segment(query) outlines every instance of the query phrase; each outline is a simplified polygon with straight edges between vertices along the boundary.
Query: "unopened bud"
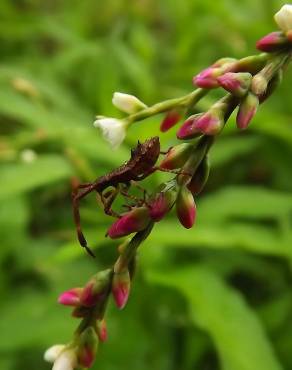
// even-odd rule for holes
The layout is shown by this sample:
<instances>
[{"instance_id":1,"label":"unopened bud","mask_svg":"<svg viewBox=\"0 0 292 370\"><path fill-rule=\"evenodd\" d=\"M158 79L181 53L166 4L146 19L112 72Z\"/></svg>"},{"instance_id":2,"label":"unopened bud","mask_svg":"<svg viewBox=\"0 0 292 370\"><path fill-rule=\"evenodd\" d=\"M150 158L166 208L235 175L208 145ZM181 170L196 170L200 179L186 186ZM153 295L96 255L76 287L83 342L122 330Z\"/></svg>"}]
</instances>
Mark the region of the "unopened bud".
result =
<instances>
[{"instance_id":1,"label":"unopened bud","mask_svg":"<svg viewBox=\"0 0 292 370\"><path fill-rule=\"evenodd\" d=\"M176 124L178 123L181 118L181 113L179 110L175 109L168 111L165 117L161 123L160 127L160 131L162 132L166 132Z\"/></svg>"},{"instance_id":2,"label":"unopened bud","mask_svg":"<svg viewBox=\"0 0 292 370\"><path fill-rule=\"evenodd\" d=\"M79 342L77 354L79 366L87 368L91 367L94 361L96 355L98 344L98 337L93 327L89 326L91 327L88 327L83 331L79 337Z\"/></svg>"},{"instance_id":3,"label":"unopened bud","mask_svg":"<svg viewBox=\"0 0 292 370\"><path fill-rule=\"evenodd\" d=\"M253 76L249 73L240 72L236 73L232 72L228 72L223 75L217 79L221 87L222 87L233 95L237 97L241 97L245 95L248 91L251 83L252 77Z\"/></svg>"},{"instance_id":4,"label":"unopened bud","mask_svg":"<svg viewBox=\"0 0 292 370\"><path fill-rule=\"evenodd\" d=\"M255 115L259 104L259 100L257 96L252 93L248 93L248 95L244 98L240 104L236 119L237 125L239 129L246 129L248 126L250 122Z\"/></svg>"},{"instance_id":5,"label":"unopened bud","mask_svg":"<svg viewBox=\"0 0 292 370\"><path fill-rule=\"evenodd\" d=\"M109 269L107 270L101 271L94 275L89 281L84 288L81 295L80 300L80 301L83 306L90 307L96 304L99 300L103 299L104 296L109 284L111 271Z\"/></svg>"},{"instance_id":6,"label":"unopened bud","mask_svg":"<svg viewBox=\"0 0 292 370\"><path fill-rule=\"evenodd\" d=\"M210 135L212 136L218 134L222 129L224 125L224 115L221 109L214 106L210 110L203 114L197 115L193 118L191 122L188 120L183 124L177 133L178 139L190 139L202 134L206 135Z\"/></svg>"},{"instance_id":7,"label":"unopened bud","mask_svg":"<svg viewBox=\"0 0 292 370\"><path fill-rule=\"evenodd\" d=\"M65 305L72 306L78 306L80 303L80 297L82 293L83 289L84 288L74 288L64 292L60 295L58 299L58 303Z\"/></svg>"},{"instance_id":8,"label":"unopened bud","mask_svg":"<svg viewBox=\"0 0 292 370\"><path fill-rule=\"evenodd\" d=\"M106 341L108 336L107 332L106 321L103 319L97 322L97 333L99 338L101 342L105 342Z\"/></svg>"},{"instance_id":9,"label":"unopened bud","mask_svg":"<svg viewBox=\"0 0 292 370\"><path fill-rule=\"evenodd\" d=\"M219 77L222 73L222 72L221 68L212 67L208 67L202 71L197 75L193 77L193 84L201 88L210 89L217 88L219 85L217 81L217 77Z\"/></svg>"},{"instance_id":10,"label":"unopened bud","mask_svg":"<svg viewBox=\"0 0 292 370\"><path fill-rule=\"evenodd\" d=\"M180 189L177 200L176 205L176 209L178 218L180 222L184 227L188 229L192 227L195 221L196 215L196 207L192 193L184 186Z\"/></svg>"},{"instance_id":11,"label":"unopened bud","mask_svg":"<svg viewBox=\"0 0 292 370\"><path fill-rule=\"evenodd\" d=\"M189 156L193 150L194 146L191 144L186 143L182 143L171 148L169 150L160 164L159 168L160 167L164 169L168 169L170 170L180 168L184 165Z\"/></svg>"},{"instance_id":12,"label":"unopened bud","mask_svg":"<svg viewBox=\"0 0 292 370\"><path fill-rule=\"evenodd\" d=\"M252 78L251 88L251 92L257 96L259 96L263 95L266 91L268 85L268 81L267 80L263 75L259 73Z\"/></svg>"},{"instance_id":13,"label":"unopened bud","mask_svg":"<svg viewBox=\"0 0 292 370\"><path fill-rule=\"evenodd\" d=\"M122 217L112 224L108 231L108 236L113 239L119 238L130 234L134 232L140 231L146 228L150 221L149 211L147 207L138 207L140 208L135 208L129 212L123 215Z\"/></svg>"},{"instance_id":14,"label":"unopened bud","mask_svg":"<svg viewBox=\"0 0 292 370\"><path fill-rule=\"evenodd\" d=\"M191 191L193 195L198 195L203 189L207 181L209 176L210 170L209 156L207 155L206 155L198 167L190 182L187 186L190 191Z\"/></svg>"},{"instance_id":15,"label":"unopened bud","mask_svg":"<svg viewBox=\"0 0 292 370\"><path fill-rule=\"evenodd\" d=\"M273 32L263 37L263 38L257 41L256 46L258 50L266 52L274 52L282 49L287 46L289 42L287 38L283 32Z\"/></svg>"},{"instance_id":16,"label":"unopened bud","mask_svg":"<svg viewBox=\"0 0 292 370\"><path fill-rule=\"evenodd\" d=\"M149 209L149 214L153 221L157 222L159 221L170 211L174 204L176 199L177 194L175 189L170 189L170 190L162 192L157 193L154 198L150 201L148 205Z\"/></svg>"},{"instance_id":17,"label":"unopened bud","mask_svg":"<svg viewBox=\"0 0 292 370\"><path fill-rule=\"evenodd\" d=\"M283 75L283 71L281 70L280 69L270 81L264 94L259 96L259 102L261 103L265 101L274 91L279 85L281 83Z\"/></svg>"},{"instance_id":18,"label":"unopened bud","mask_svg":"<svg viewBox=\"0 0 292 370\"><path fill-rule=\"evenodd\" d=\"M120 309L124 308L128 300L129 295L130 291L130 285L131 285L129 272L127 268L123 270L118 272L115 272L113 277L112 284L112 293L116 304L119 309Z\"/></svg>"},{"instance_id":19,"label":"unopened bud","mask_svg":"<svg viewBox=\"0 0 292 370\"><path fill-rule=\"evenodd\" d=\"M221 58L212 65L209 67L200 72L198 75L193 78L193 84L197 86L202 88L209 89L218 88L219 84L217 80L218 77L232 69L233 66L236 61L236 59L230 58Z\"/></svg>"},{"instance_id":20,"label":"unopened bud","mask_svg":"<svg viewBox=\"0 0 292 370\"><path fill-rule=\"evenodd\" d=\"M113 96L112 102L115 107L124 112L129 114L133 114L141 110L146 108L147 106L136 97L134 95L124 94L126 93L115 92Z\"/></svg>"}]
</instances>

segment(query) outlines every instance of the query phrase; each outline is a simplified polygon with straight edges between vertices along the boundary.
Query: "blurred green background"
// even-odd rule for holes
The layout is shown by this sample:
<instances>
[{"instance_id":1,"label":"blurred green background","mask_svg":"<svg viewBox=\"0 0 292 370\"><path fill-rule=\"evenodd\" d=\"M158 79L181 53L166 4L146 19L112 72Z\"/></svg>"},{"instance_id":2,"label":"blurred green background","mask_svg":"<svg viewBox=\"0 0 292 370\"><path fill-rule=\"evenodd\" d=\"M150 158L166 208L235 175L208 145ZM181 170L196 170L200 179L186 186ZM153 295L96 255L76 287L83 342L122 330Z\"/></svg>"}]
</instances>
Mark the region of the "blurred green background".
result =
<instances>
[{"instance_id":1,"label":"blurred green background","mask_svg":"<svg viewBox=\"0 0 292 370\"><path fill-rule=\"evenodd\" d=\"M82 217L87 235L97 254L96 260L89 258L77 244L71 215L70 178L76 176L87 182L115 167L129 156L129 148L138 141L157 134L161 116L135 126L130 131L125 144L118 152L112 152L92 125L95 114L119 115L110 103L113 91L121 91L135 94L148 104L192 91L191 77L221 56L241 57L254 53L256 40L276 28L272 16L284 2L268 0L106 0L0 0L0 262L0 370L51 369L42 359L44 349L55 343L64 343L69 340L78 321L70 317L70 310L55 303L58 294L68 288L83 285L95 271L111 266L117 255L116 244L104 238L104 233L111 221L103 216L92 196L82 203ZM292 139L291 71L287 70L282 84L268 102L261 107L248 132L239 134L235 129L233 118L211 152L212 168L208 186L198 200L198 220L193 230L184 230L172 215L158 225L140 251L139 268L127 307L120 313L111 303L107 316L109 339L100 349L94 369L161 370L292 370L292 193L291 149ZM176 142L174 129L162 137L163 148L167 148ZM203 100L198 106L202 110L219 95L215 92ZM157 174L147 183L149 187L157 185L165 175Z\"/></svg>"}]
</instances>

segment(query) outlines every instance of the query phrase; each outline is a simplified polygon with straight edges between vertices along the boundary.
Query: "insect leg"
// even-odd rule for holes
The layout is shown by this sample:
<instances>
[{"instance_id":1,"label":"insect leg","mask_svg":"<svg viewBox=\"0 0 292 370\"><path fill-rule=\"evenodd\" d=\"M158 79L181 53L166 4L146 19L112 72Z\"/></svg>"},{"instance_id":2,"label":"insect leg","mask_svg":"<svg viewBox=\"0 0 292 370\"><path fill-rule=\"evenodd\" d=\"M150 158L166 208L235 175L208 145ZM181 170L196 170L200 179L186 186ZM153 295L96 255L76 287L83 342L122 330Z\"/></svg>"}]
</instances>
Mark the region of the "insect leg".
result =
<instances>
[{"instance_id":1,"label":"insect leg","mask_svg":"<svg viewBox=\"0 0 292 370\"><path fill-rule=\"evenodd\" d=\"M118 218L122 217L121 216L111 208L113 203L117 196L119 192L119 188L115 188L115 190L111 191L111 192L108 197L105 197L102 193L101 196L101 200L103 204L105 214Z\"/></svg>"},{"instance_id":2,"label":"insect leg","mask_svg":"<svg viewBox=\"0 0 292 370\"><path fill-rule=\"evenodd\" d=\"M81 199L94 190L94 185L92 184L88 184L87 189L85 186L85 190L79 193L78 191L80 187L81 186L76 183L76 181L72 181L72 195L73 215L77 233L77 236L80 244L87 252L87 253L93 257L95 257L94 253L91 250L88 246L87 243L86 239L82 231L79 207L79 200Z\"/></svg>"}]
</instances>

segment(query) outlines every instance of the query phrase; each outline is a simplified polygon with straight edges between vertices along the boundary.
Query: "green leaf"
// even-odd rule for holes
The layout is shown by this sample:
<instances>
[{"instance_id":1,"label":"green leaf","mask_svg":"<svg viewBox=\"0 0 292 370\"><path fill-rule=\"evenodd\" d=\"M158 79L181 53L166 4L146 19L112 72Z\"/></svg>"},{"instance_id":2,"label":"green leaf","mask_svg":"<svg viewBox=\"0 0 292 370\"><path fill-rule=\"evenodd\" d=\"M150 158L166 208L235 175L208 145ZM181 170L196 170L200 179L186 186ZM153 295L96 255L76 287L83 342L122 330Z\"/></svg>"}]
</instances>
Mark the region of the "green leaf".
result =
<instances>
[{"instance_id":1,"label":"green leaf","mask_svg":"<svg viewBox=\"0 0 292 370\"><path fill-rule=\"evenodd\" d=\"M45 156L41 156L31 163L22 163L6 166L0 169L1 184L0 193L0 200L6 197L14 195L14 196L33 189L37 187L45 185L68 178L71 174L71 169L68 163L61 157L57 155L47 155Z\"/></svg>"},{"instance_id":2,"label":"green leaf","mask_svg":"<svg viewBox=\"0 0 292 370\"><path fill-rule=\"evenodd\" d=\"M256 315L246 303L241 295L228 286L222 279L212 272L207 269L198 267L179 269L167 273L155 272L148 273L150 282L177 289L185 296L188 302L192 322L208 332L213 341L220 356L221 363L224 370L257 370L261 369L270 370L278 370L283 369L276 357L274 353L271 345Z\"/></svg>"}]
</instances>

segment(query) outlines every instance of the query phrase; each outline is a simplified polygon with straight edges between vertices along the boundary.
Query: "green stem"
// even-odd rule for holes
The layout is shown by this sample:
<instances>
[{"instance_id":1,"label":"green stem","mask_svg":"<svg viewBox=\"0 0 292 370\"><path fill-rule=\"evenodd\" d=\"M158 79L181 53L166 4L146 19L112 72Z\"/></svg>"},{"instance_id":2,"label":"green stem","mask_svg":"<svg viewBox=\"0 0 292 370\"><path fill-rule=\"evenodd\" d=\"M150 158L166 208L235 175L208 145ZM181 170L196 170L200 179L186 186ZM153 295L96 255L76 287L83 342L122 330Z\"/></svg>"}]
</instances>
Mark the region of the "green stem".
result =
<instances>
[{"instance_id":1,"label":"green stem","mask_svg":"<svg viewBox=\"0 0 292 370\"><path fill-rule=\"evenodd\" d=\"M138 121L144 120L144 119L160 113L166 112L175 108L186 108L195 104L203 97L209 92L209 90L198 88L189 94L185 95L185 96L173 99L166 100L153 105L127 117L127 123L131 124Z\"/></svg>"}]
</instances>

